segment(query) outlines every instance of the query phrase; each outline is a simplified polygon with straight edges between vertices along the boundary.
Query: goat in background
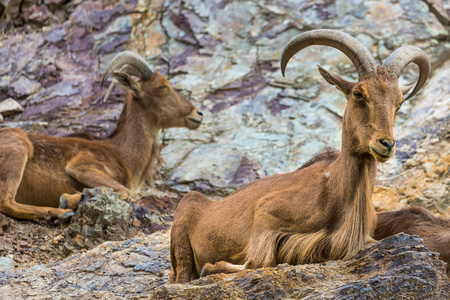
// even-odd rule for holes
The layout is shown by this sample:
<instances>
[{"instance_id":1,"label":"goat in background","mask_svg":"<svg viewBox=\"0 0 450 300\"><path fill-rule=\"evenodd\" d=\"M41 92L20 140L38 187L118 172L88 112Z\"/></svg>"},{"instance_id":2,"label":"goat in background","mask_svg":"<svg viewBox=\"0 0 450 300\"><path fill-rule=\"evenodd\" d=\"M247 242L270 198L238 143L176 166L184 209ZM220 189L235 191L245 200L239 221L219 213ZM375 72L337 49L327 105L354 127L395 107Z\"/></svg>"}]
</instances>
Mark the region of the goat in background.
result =
<instances>
[{"instance_id":1,"label":"goat in background","mask_svg":"<svg viewBox=\"0 0 450 300\"><path fill-rule=\"evenodd\" d=\"M446 273L450 279L450 219L437 216L433 214L429 211L421 207L413 206L398 210L384 211L377 214L378 221L374 237L375 239L379 240L398 233L403 232L412 235L417 235L423 239L425 245L429 250L440 254L439 258L447 263Z\"/></svg>"},{"instance_id":2,"label":"goat in background","mask_svg":"<svg viewBox=\"0 0 450 300\"><path fill-rule=\"evenodd\" d=\"M411 87L399 87L398 79L405 67L411 63L418 64L420 71L418 82L407 99L417 93L424 84L430 72L430 64L426 54L417 47L405 46L398 49L389 56L382 66L378 66L368 50L358 41L349 35L335 30L314 30L298 35L285 47L281 60L282 75L290 58L303 48L313 45L326 45L338 49L351 59L359 75L359 82L350 82L319 67L319 71L324 79L343 93L347 99L347 105L343 116L342 143L341 151L334 160L319 159L307 166L291 173L269 176L244 186L220 201L214 202L198 192L190 192L184 196L177 208L172 228L170 251L172 267L169 279L171 283L183 283L207 274L236 272L243 269L275 266L281 263L297 264L314 263L337 259L349 259L366 246L374 242L373 236L376 225L376 213L371 200L378 162L385 162L395 154L395 140L393 134L394 117Z\"/></svg>"},{"instance_id":3,"label":"goat in background","mask_svg":"<svg viewBox=\"0 0 450 300\"><path fill-rule=\"evenodd\" d=\"M144 59L132 52L126 51L119 54L113 59L104 75L102 83L113 73L114 83L127 93L123 110L119 118L117 126L108 138L98 139L89 136L55 137L28 133L18 128L0 130L0 212L10 217L28 220L58 218L65 220L71 218L81 196L82 189L103 186L109 187L123 195L128 196L130 192L138 190L148 176L149 171L156 169L156 161L159 157L159 145L157 141L158 132L163 128L177 127L198 128L202 121L202 113L187 100L174 90L164 76L154 70ZM114 70L124 67L128 70L132 70L131 74ZM141 80L135 81L131 75L137 75Z\"/></svg>"}]
</instances>

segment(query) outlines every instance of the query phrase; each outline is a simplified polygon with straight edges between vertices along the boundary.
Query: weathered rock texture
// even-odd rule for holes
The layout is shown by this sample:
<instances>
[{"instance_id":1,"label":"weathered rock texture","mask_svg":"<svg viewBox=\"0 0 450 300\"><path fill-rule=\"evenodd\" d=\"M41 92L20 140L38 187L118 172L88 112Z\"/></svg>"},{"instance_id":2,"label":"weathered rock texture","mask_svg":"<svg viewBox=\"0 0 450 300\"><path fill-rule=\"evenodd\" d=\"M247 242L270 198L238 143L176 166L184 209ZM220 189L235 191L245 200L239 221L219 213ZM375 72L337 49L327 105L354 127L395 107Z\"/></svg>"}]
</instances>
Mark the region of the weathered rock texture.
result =
<instances>
[{"instance_id":1,"label":"weathered rock texture","mask_svg":"<svg viewBox=\"0 0 450 300\"><path fill-rule=\"evenodd\" d=\"M65 260L44 265L38 265L21 272L16 269L0 271L0 299L93 299L114 299L136 297L148 294L156 288L167 282L170 267L169 256L169 233L160 231L150 235L139 235L127 241L115 242L106 242L95 248L86 252L74 254Z\"/></svg>"},{"instance_id":2,"label":"weathered rock texture","mask_svg":"<svg viewBox=\"0 0 450 300\"><path fill-rule=\"evenodd\" d=\"M93 189L84 189L78 208L67 229L66 236L67 241L65 245L67 251L71 252L82 249L89 249L105 241L121 241L132 238L141 230L145 233L150 233L151 222L150 217L150 211L139 205L134 203L132 199L128 198L122 198L119 194L108 188L101 187Z\"/></svg>"},{"instance_id":3,"label":"weathered rock texture","mask_svg":"<svg viewBox=\"0 0 450 300\"><path fill-rule=\"evenodd\" d=\"M184 285L166 285L154 293L150 298L155 299L203 299L207 297L214 299L284 299L288 298L301 299L402 299L406 298L421 299L447 299L450 295L450 283L447 278L444 269L444 264L422 244L422 240L408 235L400 234L385 239L374 245L358 253L354 258L347 262L337 261L314 265L290 266L286 264L280 265L275 268L266 268L255 270L247 270L231 275L221 274L203 278Z\"/></svg>"},{"instance_id":4,"label":"weathered rock texture","mask_svg":"<svg viewBox=\"0 0 450 300\"><path fill-rule=\"evenodd\" d=\"M428 251L419 238L401 234L386 239L358 253L355 258L347 262L337 261L320 264L294 266L282 265L277 267L242 271L235 274L211 276L197 280L185 285L167 285L168 275L170 269L168 232L158 232L147 236L139 235L130 240L122 242L107 242L87 252L75 254L63 261L45 265L38 265L25 272L19 272L12 270L0 272L1 277L0 297L17 296L16 299L28 298L41 299L93 298L102 299L129 298L174 299L240 299L284 299L288 298L327 299L400 299L406 298L423 299L448 299L450 291L450 283L446 276L443 262L437 259L437 255Z\"/></svg>"},{"instance_id":5,"label":"weathered rock texture","mask_svg":"<svg viewBox=\"0 0 450 300\"><path fill-rule=\"evenodd\" d=\"M121 110L121 103L111 103L95 107L102 94L102 88L99 83L102 72L115 54L124 49L132 30L132 15L138 0L126 1L38 1L19 1L11 0L2 2L13 11L6 15L0 24L9 28L6 35L0 39L0 101L10 97L18 101L25 109L22 114L9 117L4 124L9 127L17 126L32 131L59 135L86 130L95 134L104 133L111 130ZM45 18L46 14L51 15L45 21L38 18Z\"/></svg>"},{"instance_id":6,"label":"weathered rock texture","mask_svg":"<svg viewBox=\"0 0 450 300\"><path fill-rule=\"evenodd\" d=\"M122 92L116 90L107 104L101 104L99 100L106 88L99 85L103 70L115 53L128 48L143 55L161 72L168 75L172 84L203 110L206 119L199 130L169 129L160 137L165 145L162 154L166 161L164 172L164 185L182 193L194 189L215 197L222 196L255 179L278 173L292 171L325 146L339 147L341 122L345 99L322 79L316 69L318 64L351 80L356 79L356 74L348 59L338 51L327 47L309 47L290 62L285 79L279 72L279 59L284 45L293 37L306 30L327 27L344 30L362 41L380 62L401 45L415 45L424 49L432 59L433 71L432 78L420 94L404 104L396 120L396 135L399 154L380 170L379 183L391 184L409 160L421 149L419 143L438 134L444 137L437 143L449 149L445 132L449 121L450 52L448 16L450 10L446 1L395 0L371 1L285 1L277 5L260 1L134 0L124 1L98 1L23 1L17 17L7 22L11 28L0 42L0 52L4 58L0 63L0 100L13 97L25 108L23 114L7 117L2 126L18 126L32 131L60 135L83 130L102 137L111 132L121 109ZM412 67L406 70L401 80L402 85L415 81L418 72ZM41 10L51 14L47 21L29 20ZM409 204L416 190L394 190L407 195ZM192 164L201 166L194 171Z\"/></svg>"},{"instance_id":7,"label":"weathered rock texture","mask_svg":"<svg viewBox=\"0 0 450 300\"><path fill-rule=\"evenodd\" d=\"M324 146L338 147L345 99L322 79L316 69L318 64L350 80L356 80L355 70L344 55L328 47L309 47L290 61L285 79L279 73L279 59L284 45L297 34L314 28L334 28L344 30L362 41L380 62L401 45L415 45L425 49L432 61L433 74L422 92L403 105L396 120L397 155L386 164L380 165L374 199L377 209L391 209L410 204L418 204L450 217L449 175L450 157L449 133L450 79L449 4L440 0L353 0L349 1L293 0L279 2L256 0L132 0L126 1L6 0L0 2L0 57L0 101L10 98L15 99L24 109L22 113L5 115L0 127L20 127L28 131L56 135L85 131L103 137L112 131L122 108L123 94L117 89L105 105L100 100L106 88L99 85L103 70L117 52L128 49L147 57L157 70L168 76L172 85L193 101L206 115L200 130L172 129L164 131L160 138L165 147L161 153L166 162L160 187L182 193L195 189L218 199L248 182L276 173L292 171ZM254 296L260 293L269 296L270 279L275 277L286 290L270 284L273 295L348 298L356 293L369 296L376 292L394 295L389 286L400 287L398 293L413 291L424 294L399 294L403 297L432 298L448 298L443 289L449 283L442 278L441 264L414 239L402 237L391 250L386 243L362 252L360 259L369 258L368 268L354 263L331 262L327 264L247 271L234 275L209 277L185 286L166 286L169 269L168 232L157 232L147 236L139 235L126 242L107 242L61 261L38 265L24 271L27 266L46 261L48 253L62 252L64 240L61 229L55 234L39 223L31 223L33 230L12 237L7 233L0 237L1 268L0 275L0 298L36 299L140 297L160 288L153 297L173 296L196 297L209 295ZM156 202L147 198L145 206L167 213L152 215L152 230L168 229L176 200L159 198ZM408 84L416 80L417 70L412 67L405 70L400 83ZM32 240L55 241L51 246L32 244ZM14 222L10 227L18 230L25 227L25 222ZM387 263L394 258L398 265ZM291 278L299 284L292 287ZM374 263L373 256L381 262Z\"/></svg>"},{"instance_id":8,"label":"weathered rock texture","mask_svg":"<svg viewBox=\"0 0 450 300\"><path fill-rule=\"evenodd\" d=\"M64 250L68 254L84 249L90 249L100 244L105 241L121 241L130 239L140 232L149 234L157 230L168 229L171 223L174 204L178 202L176 197L171 196L170 194L154 193L147 195L136 202L130 198L124 198L110 188L101 187L97 188L84 190L77 210L68 227L64 232L65 236Z\"/></svg>"},{"instance_id":9,"label":"weathered rock texture","mask_svg":"<svg viewBox=\"0 0 450 300\"><path fill-rule=\"evenodd\" d=\"M5 270L15 268L22 271L39 264L43 264L61 260L74 253L83 252L96 246L105 241L120 241L131 238L140 233L150 234L157 231L169 229L172 223L175 206L179 201L180 197L174 194L160 192L153 190L147 190L137 195L138 200L132 200L128 198L123 198L108 188L97 188L84 191L79 209L69 224L61 223L57 220L50 222L39 221L33 222L12 219L0 214L0 259L0 269Z\"/></svg>"}]
</instances>

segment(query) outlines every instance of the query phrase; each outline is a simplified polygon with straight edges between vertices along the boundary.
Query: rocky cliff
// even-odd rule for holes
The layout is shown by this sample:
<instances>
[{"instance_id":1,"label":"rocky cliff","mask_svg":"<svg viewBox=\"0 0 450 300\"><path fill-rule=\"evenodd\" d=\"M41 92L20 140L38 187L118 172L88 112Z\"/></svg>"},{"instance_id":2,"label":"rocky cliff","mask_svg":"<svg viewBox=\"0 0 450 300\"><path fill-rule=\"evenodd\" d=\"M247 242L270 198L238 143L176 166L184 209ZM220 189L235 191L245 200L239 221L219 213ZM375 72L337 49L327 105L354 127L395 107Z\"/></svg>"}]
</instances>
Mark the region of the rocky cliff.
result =
<instances>
[{"instance_id":1,"label":"rocky cliff","mask_svg":"<svg viewBox=\"0 0 450 300\"><path fill-rule=\"evenodd\" d=\"M417 45L427 52L432 62L431 78L421 92L403 105L396 119L397 154L386 164L380 165L374 199L377 209L390 209L412 204L421 205L437 213L450 216L449 176L450 154L449 140L450 74L450 8L447 1L415 0L290 1L184 0L75 1L59 0L0 0L0 28L3 33L0 39L0 127L20 127L28 131L59 135L85 131L102 137L111 132L122 108L123 94L117 89L105 105L100 100L107 87L100 86L100 79L106 66L114 55L126 48L140 53L161 72L167 75L172 85L205 113L204 123L199 130L171 129L163 131L159 139L165 146L162 152L165 163L159 189L167 189L180 194L195 189L217 200L248 182L273 174L292 171L324 146L339 147L341 123L345 99L322 79L315 67L319 65L350 80L356 79L356 73L349 60L336 50L325 47L310 47L290 62L285 79L279 72L279 59L284 45L293 37L307 29L332 28L343 30L361 40L379 63L401 45ZM26 297L47 297L96 296L100 298L147 294L155 287L159 287L154 297L180 296L180 291L204 293L222 285L222 279L237 288L225 295L243 297L252 296L244 293L249 287L238 281L248 276L250 286L256 277L255 289L264 292L265 276L274 276L282 282L302 268L282 266L274 270L261 270L256 273L204 280L186 287L160 287L166 282L168 269L167 234L161 232L117 244L110 243L51 265L38 265L26 271L9 269L1 284L0 295L16 295ZM287 286L285 296L331 297L339 294L321 294L314 288L289 294ZM401 78L401 84L409 84L417 79L416 67L409 67ZM360 288L376 286L363 274L358 280ZM322 271L305 277L304 282L316 281ZM420 275L416 281L402 284L413 286L423 284ZM429 267L439 274L436 261ZM86 258L96 257L98 265ZM344 287L350 281L340 281Z\"/></svg>"}]
</instances>

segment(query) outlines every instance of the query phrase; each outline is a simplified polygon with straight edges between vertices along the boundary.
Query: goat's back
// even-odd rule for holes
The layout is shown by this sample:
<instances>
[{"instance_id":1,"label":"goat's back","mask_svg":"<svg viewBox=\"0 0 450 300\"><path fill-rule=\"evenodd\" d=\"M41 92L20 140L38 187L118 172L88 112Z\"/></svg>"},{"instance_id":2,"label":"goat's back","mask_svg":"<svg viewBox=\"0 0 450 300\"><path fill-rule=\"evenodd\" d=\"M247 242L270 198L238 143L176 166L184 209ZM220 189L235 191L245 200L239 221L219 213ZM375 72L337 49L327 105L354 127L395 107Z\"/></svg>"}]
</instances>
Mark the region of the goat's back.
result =
<instances>
[{"instance_id":1,"label":"goat's back","mask_svg":"<svg viewBox=\"0 0 450 300\"><path fill-rule=\"evenodd\" d=\"M447 274L450 278L450 219L437 216L425 209L420 207L414 206L398 210L381 212L377 214L378 218L378 222L374 238L378 240L402 232L407 234L420 236L424 241L425 246L431 251L440 253L440 259L447 262Z\"/></svg>"}]
</instances>

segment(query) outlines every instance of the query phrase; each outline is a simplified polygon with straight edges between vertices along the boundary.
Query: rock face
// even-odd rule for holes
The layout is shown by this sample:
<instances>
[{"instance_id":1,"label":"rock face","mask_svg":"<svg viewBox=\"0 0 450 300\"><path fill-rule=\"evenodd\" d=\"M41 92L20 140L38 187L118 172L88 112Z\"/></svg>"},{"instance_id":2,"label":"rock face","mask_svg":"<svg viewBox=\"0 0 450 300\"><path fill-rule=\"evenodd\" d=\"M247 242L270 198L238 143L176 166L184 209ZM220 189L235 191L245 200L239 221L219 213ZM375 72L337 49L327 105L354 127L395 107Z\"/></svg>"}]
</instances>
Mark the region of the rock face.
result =
<instances>
[{"instance_id":1,"label":"rock face","mask_svg":"<svg viewBox=\"0 0 450 300\"><path fill-rule=\"evenodd\" d=\"M98 85L105 67L117 52L128 49L146 56L155 69L170 77L170 83L195 103L206 115L200 130L172 129L163 132L161 138L166 147L161 152L167 162L163 184L181 193L194 189L215 197L225 195L249 182L272 174L292 171L325 146L340 148L340 131L345 99L322 79L317 70L317 64L350 80L356 80L354 69L345 55L328 47L310 47L292 59L284 79L279 72L279 59L284 45L296 35L310 29L329 27L344 30L362 41L378 61L382 62L394 50L403 45L417 45L428 53L432 62L433 76L420 94L404 104L397 117L395 126L398 153L385 168L380 168L379 183L390 184L419 149L417 143L437 133L444 137L449 118L449 48L448 6L442 1L386 0L380 1L285 1L277 6L261 1L170 1L104 1L2 1L13 19L0 21L12 28L0 42L0 52L5 59L0 62L0 101L12 96L25 108L22 114L7 117L2 127L18 126L30 131L59 135L84 131L103 137L112 131L121 109L123 96L117 89L107 104L101 104L99 100L106 88ZM405 71L400 84L408 84L416 80L417 72L412 66ZM415 199L414 191L396 188L394 192L408 195L408 204ZM191 169L192 164L201 163L204 171ZM446 147L444 138L437 143ZM45 20L47 12L52 16Z\"/></svg>"},{"instance_id":2,"label":"rock face","mask_svg":"<svg viewBox=\"0 0 450 300\"><path fill-rule=\"evenodd\" d=\"M170 267L169 254L169 232L157 232L150 235L139 235L130 240L119 242L107 242L87 252L75 254L64 261L33 267L26 271L20 272L14 270L0 271L0 298L7 298L12 295L22 295L26 297L40 296L54 299L81 298L113 299L119 297L133 298L144 297L152 299L216 299L231 298L280 299L293 298L330 299L397 299L404 298L427 299L448 299L450 295L450 283L445 273L444 263L440 260L424 246L420 238L402 234L387 238L358 253L354 258L348 261L335 261L319 264L293 266L280 265L275 268L265 268L254 270L245 270L235 274L219 274L203 278L184 285L167 285Z\"/></svg>"},{"instance_id":3,"label":"rock face","mask_svg":"<svg viewBox=\"0 0 450 300\"><path fill-rule=\"evenodd\" d=\"M450 163L450 80L449 5L442 0L323 1L315 0L271 2L259 0L239 1L217 0L152 1L6 0L0 2L0 49L0 101L13 97L23 108L23 113L0 115L0 128L17 127L33 132L60 136L81 131L104 137L112 131L122 108L123 93L116 90L105 105L100 100L107 87L100 87L101 77L107 65L118 52L126 49L141 53L159 71L168 76L171 84L203 111L205 119L199 130L176 129L164 130L159 139L165 146L161 153L166 162L160 186L182 194L191 190L197 190L217 199L258 178L294 170L324 146L339 148L345 99L322 79L316 69L319 65L350 80L358 79L350 61L338 51L325 47L309 47L290 61L285 79L280 75L279 60L284 45L296 35L309 29L332 28L343 30L359 39L380 63L401 45L414 45L425 49L432 62L432 76L421 92L403 105L396 118L395 133L397 145L397 155L379 168L374 199L377 209L391 209L415 203L450 217L449 175ZM66 241L60 231L55 237L37 223L31 224L38 229L17 238L0 239L0 298L88 298L109 299L117 297L190 298L212 297L350 298L374 298L448 298L449 283L443 276L442 263L415 238L400 236L386 240L363 251L352 261L302 266L285 266L209 277L184 285L166 285L169 271L169 235L168 230L177 201L172 198L146 196L139 200L141 205L159 213L150 213L150 235L139 234L127 241L99 243L104 239L121 239L136 227L128 223L131 219L115 218L123 224L113 230L81 215ZM77 252L64 260L37 265L22 271L39 252L44 262L48 252L62 251L66 249ZM409 66L400 79L402 86L416 81L417 69ZM40 249L27 248L32 239L56 241L51 247ZM11 227L23 228L24 223L15 222Z\"/></svg>"},{"instance_id":4,"label":"rock face","mask_svg":"<svg viewBox=\"0 0 450 300\"><path fill-rule=\"evenodd\" d=\"M132 13L136 7L138 0L126 1L2 1L6 13L0 21L0 28L7 33L0 40L0 53L3 58L0 64L0 101L10 97L16 100L24 107L24 113L6 118L7 127L20 127L30 131L55 135L62 135L83 130L96 134L105 134L111 130L121 109L121 103L110 102L93 109L102 95L102 88L99 83L102 72L115 54L123 50L130 37L132 29Z\"/></svg>"}]
</instances>

